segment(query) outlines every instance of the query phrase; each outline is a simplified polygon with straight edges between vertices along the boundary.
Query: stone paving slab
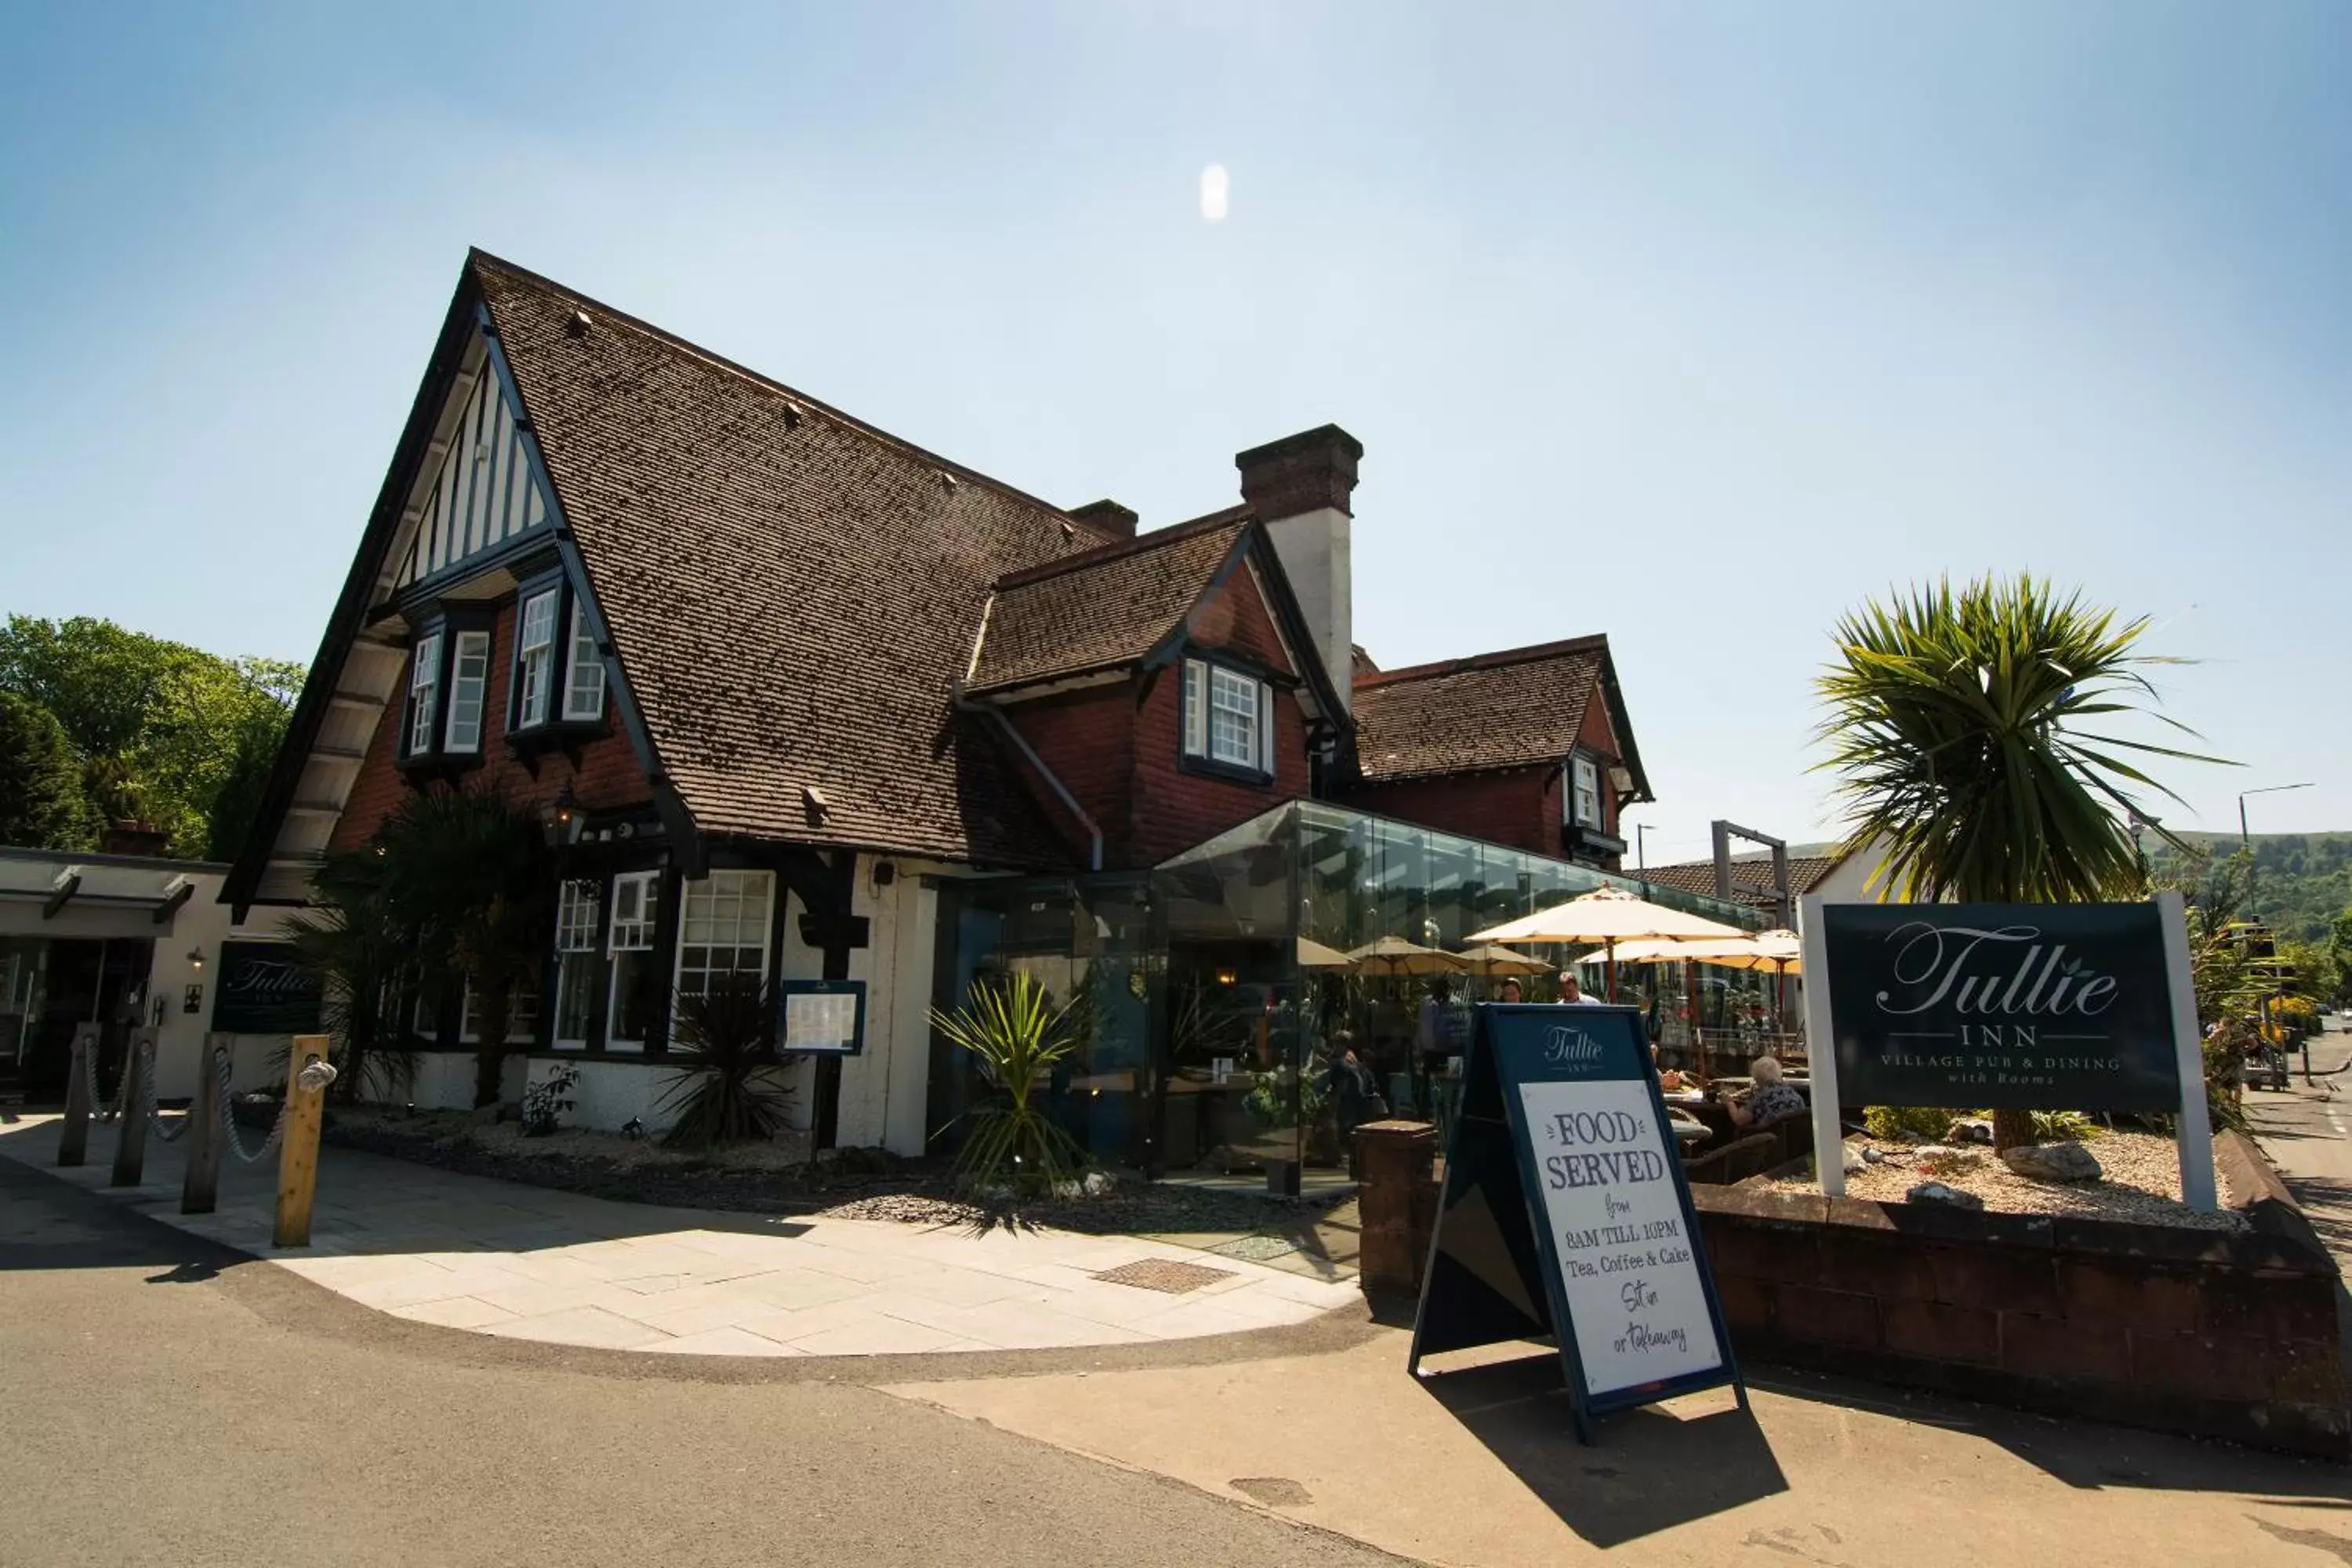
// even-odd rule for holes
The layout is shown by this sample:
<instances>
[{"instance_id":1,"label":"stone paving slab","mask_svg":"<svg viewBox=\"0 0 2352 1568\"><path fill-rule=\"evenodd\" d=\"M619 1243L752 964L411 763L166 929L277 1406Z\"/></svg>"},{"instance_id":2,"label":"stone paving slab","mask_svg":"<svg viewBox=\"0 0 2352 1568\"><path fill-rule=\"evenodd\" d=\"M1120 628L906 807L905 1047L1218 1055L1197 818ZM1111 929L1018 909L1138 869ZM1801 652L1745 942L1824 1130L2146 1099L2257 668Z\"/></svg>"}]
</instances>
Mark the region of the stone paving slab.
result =
<instances>
[{"instance_id":1,"label":"stone paving slab","mask_svg":"<svg viewBox=\"0 0 2352 1568\"><path fill-rule=\"evenodd\" d=\"M93 1125L85 1165L56 1169L57 1117L26 1116L0 1128L0 1156L56 1174L153 1217L269 1261L339 1294L396 1317L503 1337L631 1351L733 1356L856 1355L1053 1349L1171 1341L1301 1323L1360 1300L1355 1286L1165 1241L1044 1231L983 1234L884 1222L796 1218L632 1205L452 1173L347 1150L323 1149L311 1247L271 1247L277 1162L226 1162L216 1213L192 1216L178 1213L184 1144L150 1141L141 1187L109 1187L115 1130ZM1229 1274L1181 1295L1102 1281L1098 1272L1149 1259L1209 1264Z\"/></svg>"}]
</instances>

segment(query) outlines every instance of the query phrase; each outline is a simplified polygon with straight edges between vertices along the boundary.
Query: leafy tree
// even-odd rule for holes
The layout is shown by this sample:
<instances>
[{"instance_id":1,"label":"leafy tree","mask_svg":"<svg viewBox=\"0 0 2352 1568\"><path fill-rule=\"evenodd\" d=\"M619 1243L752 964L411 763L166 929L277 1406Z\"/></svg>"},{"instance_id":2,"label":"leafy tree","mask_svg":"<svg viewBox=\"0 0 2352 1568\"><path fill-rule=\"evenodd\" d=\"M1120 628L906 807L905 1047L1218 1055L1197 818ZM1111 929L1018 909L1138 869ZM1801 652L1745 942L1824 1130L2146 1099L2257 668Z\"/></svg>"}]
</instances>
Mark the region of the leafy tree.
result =
<instances>
[{"instance_id":1,"label":"leafy tree","mask_svg":"<svg viewBox=\"0 0 2352 1568\"><path fill-rule=\"evenodd\" d=\"M228 856L240 846L301 679L300 667L276 660L230 660L88 616L55 622L16 615L0 626L0 687L37 701L54 714L73 747L89 814L100 821L144 818L163 828L175 854Z\"/></svg>"},{"instance_id":2,"label":"leafy tree","mask_svg":"<svg viewBox=\"0 0 2352 1568\"><path fill-rule=\"evenodd\" d=\"M79 849L89 843L89 824L78 763L63 727L47 710L30 699L0 688L0 844L42 848Z\"/></svg>"},{"instance_id":3,"label":"leafy tree","mask_svg":"<svg viewBox=\"0 0 2352 1568\"><path fill-rule=\"evenodd\" d=\"M2192 759L2193 753L2086 730L2084 723L2153 710L2156 695L2142 668L2172 661L2137 651L2146 619L2119 624L2116 615L2024 576L1979 579L1956 592L1948 582L1849 614L1836 627L1837 656L1817 684L1828 710L1819 729L1855 842L1884 845L1890 896L1913 901L2078 902L2139 889L2146 879L2129 823L2147 818L2131 790L2174 795L2119 753ZM1996 1115L1996 1144L2004 1148L2034 1141L2030 1111Z\"/></svg>"}]
</instances>

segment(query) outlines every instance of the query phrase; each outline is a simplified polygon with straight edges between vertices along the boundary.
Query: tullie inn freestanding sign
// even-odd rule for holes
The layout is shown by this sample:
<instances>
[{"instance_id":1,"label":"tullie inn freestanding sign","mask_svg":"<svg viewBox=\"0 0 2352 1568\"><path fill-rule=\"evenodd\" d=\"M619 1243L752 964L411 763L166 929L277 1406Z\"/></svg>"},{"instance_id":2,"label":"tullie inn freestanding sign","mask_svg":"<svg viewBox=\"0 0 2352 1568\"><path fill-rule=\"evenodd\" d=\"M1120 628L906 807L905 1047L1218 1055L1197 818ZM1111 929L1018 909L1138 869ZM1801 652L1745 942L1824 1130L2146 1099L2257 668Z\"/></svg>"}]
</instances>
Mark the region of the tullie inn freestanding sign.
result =
<instances>
[{"instance_id":1,"label":"tullie inn freestanding sign","mask_svg":"<svg viewBox=\"0 0 2352 1568\"><path fill-rule=\"evenodd\" d=\"M2151 902L2048 905L1832 903L1808 898L1803 921L1811 1089L1817 1149L1837 1148L1841 1104L2177 1113L2183 1201L2208 1211L2217 1205L2201 1057L2181 900L2167 894ZM1843 1163L1828 1158L1818 1163L1825 1192L1843 1194Z\"/></svg>"}]
</instances>

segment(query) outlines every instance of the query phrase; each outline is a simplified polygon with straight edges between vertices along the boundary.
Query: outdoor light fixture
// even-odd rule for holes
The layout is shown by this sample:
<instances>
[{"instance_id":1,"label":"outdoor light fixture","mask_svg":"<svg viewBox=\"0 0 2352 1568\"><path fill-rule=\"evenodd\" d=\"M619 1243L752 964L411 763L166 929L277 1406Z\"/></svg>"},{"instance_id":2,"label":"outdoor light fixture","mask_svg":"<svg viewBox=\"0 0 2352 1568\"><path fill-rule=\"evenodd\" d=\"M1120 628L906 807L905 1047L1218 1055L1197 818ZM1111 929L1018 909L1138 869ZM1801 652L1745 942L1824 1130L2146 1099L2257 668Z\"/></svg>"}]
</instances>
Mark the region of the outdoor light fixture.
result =
<instances>
[{"instance_id":1,"label":"outdoor light fixture","mask_svg":"<svg viewBox=\"0 0 2352 1568\"><path fill-rule=\"evenodd\" d=\"M194 948L188 952L187 961L192 970L201 973L206 962L202 948Z\"/></svg>"},{"instance_id":2,"label":"outdoor light fixture","mask_svg":"<svg viewBox=\"0 0 2352 1568\"><path fill-rule=\"evenodd\" d=\"M554 800L555 824L568 835L577 815L577 802L570 782L566 781Z\"/></svg>"},{"instance_id":3,"label":"outdoor light fixture","mask_svg":"<svg viewBox=\"0 0 2352 1568\"><path fill-rule=\"evenodd\" d=\"M1228 969L1218 970L1216 976L1218 983L1222 985L1230 986L1235 984L1237 980L1237 974L1235 971Z\"/></svg>"}]
</instances>

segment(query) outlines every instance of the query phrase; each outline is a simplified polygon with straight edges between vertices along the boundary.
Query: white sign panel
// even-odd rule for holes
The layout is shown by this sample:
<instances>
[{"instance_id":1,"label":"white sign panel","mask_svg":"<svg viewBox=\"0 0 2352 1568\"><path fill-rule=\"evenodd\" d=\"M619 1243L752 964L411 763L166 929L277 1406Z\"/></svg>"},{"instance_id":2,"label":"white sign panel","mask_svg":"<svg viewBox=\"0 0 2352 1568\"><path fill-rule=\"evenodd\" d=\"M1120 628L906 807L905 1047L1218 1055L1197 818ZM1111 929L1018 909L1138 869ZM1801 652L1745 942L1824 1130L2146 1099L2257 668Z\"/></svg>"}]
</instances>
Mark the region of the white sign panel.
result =
<instances>
[{"instance_id":1,"label":"white sign panel","mask_svg":"<svg viewBox=\"0 0 2352 1568\"><path fill-rule=\"evenodd\" d=\"M785 1050L848 1051L856 1046L860 997L854 992L789 993L784 999Z\"/></svg>"},{"instance_id":2,"label":"white sign panel","mask_svg":"<svg viewBox=\"0 0 2352 1568\"><path fill-rule=\"evenodd\" d=\"M1675 1181L1674 1142L1658 1122L1646 1082L1602 1079L1579 1082L1528 1082L1518 1086L1536 1162L1543 1217L1556 1246L1577 1352L1591 1394L1603 1394L1720 1367L1726 1361L1715 1333L1707 1299Z\"/></svg>"}]
</instances>

